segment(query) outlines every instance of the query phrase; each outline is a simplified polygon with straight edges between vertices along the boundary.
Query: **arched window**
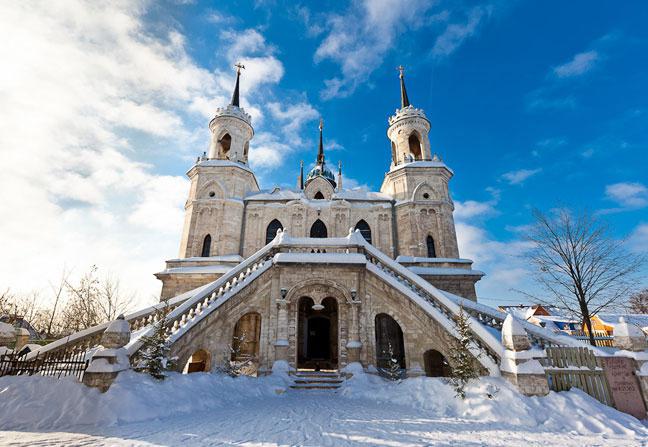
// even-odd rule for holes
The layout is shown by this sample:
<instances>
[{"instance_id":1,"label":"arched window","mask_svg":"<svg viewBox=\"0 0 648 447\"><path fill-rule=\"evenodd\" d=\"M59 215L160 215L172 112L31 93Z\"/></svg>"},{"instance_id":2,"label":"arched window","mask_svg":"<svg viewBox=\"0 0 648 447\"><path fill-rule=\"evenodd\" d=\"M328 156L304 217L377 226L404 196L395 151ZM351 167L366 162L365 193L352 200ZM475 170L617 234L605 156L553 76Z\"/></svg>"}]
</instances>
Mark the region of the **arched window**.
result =
<instances>
[{"instance_id":1,"label":"arched window","mask_svg":"<svg viewBox=\"0 0 648 447\"><path fill-rule=\"evenodd\" d=\"M435 246L433 237L429 234L426 239L427 253L427 257L430 258L435 258L436 256Z\"/></svg>"},{"instance_id":2,"label":"arched window","mask_svg":"<svg viewBox=\"0 0 648 447\"><path fill-rule=\"evenodd\" d=\"M211 237L208 233L204 238L202 247L201 256L202 257L209 257L210 255L211 241Z\"/></svg>"},{"instance_id":3,"label":"arched window","mask_svg":"<svg viewBox=\"0 0 648 447\"><path fill-rule=\"evenodd\" d=\"M402 369L406 367L403 334L399 324L389 315L382 313L375 316L376 353L377 367L382 368L388 368L391 358L397 359Z\"/></svg>"},{"instance_id":4,"label":"arched window","mask_svg":"<svg viewBox=\"0 0 648 447\"><path fill-rule=\"evenodd\" d=\"M359 230L361 234L368 243L370 244L372 243L372 239L371 230L369 226L365 220L361 220L355 225L355 230Z\"/></svg>"},{"instance_id":5,"label":"arched window","mask_svg":"<svg viewBox=\"0 0 648 447\"><path fill-rule=\"evenodd\" d=\"M398 165L398 162L396 152L396 147L394 142L392 140L391 145L391 151L393 163L394 165Z\"/></svg>"},{"instance_id":6,"label":"arched window","mask_svg":"<svg viewBox=\"0 0 648 447\"><path fill-rule=\"evenodd\" d=\"M327 229L324 223L319 219L313 223L313 224L310 230L310 237L313 238L327 238Z\"/></svg>"},{"instance_id":7,"label":"arched window","mask_svg":"<svg viewBox=\"0 0 648 447\"><path fill-rule=\"evenodd\" d=\"M409 138L408 143L409 141L409 150L415 160L420 160L422 159L421 154L421 146L420 141L418 137L415 133L412 133Z\"/></svg>"},{"instance_id":8,"label":"arched window","mask_svg":"<svg viewBox=\"0 0 648 447\"><path fill-rule=\"evenodd\" d=\"M259 344L261 328L261 315L255 312L251 312L242 316L235 325L232 342L232 349L231 360L236 361L243 361L258 358L259 350Z\"/></svg>"},{"instance_id":9,"label":"arched window","mask_svg":"<svg viewBox=\"0 0 648 447\"><path fill-rule=\"evenodd\" d=\"M451 368L445 357L438 351L434 350L429 350L424 353L424 358L425 370L426 376L431 377L449 377L451 374Z\"/></svg>"},{"instance_id":10,"label":"arched window","mask_svg":"<svg viewBox=\"0 0 648 447\"><path fill-rule=\"evenodd\" d=\"M267 227L266 232L266 244L270 243L275 237L278 231L279 230L283 230L283 226L282 226L281 222L276 219L275 219L271 221Z\"/></svg>"},{"instance_id":11,"label":"arched window","mask_svg":"<svg viewBox=\"0 0 648 447\"><path fill-rule=\"evenodd\" d=\"M249 142L246 142L244 146L244 151L243 158L244 156L244 160L246 163L248 159L249 147Z\"/></svg>"},{"instance_id":12,"label":"arched window","mask_svg":"<svg viewBox=\"0 0 648 447\"><path fill-rule=\"evenodd\" d=\"M319 191L314 195L314 199L321 200L325 199L325 198L321 191Z\"/></svg>"},{"instance_id":13,"label":"arched window","mask_svg":"<svg viewBox=\"0 0 648 447\"><path fill-rule=\"evenodd\" d=\"M224 158L228 158L231 145L231 137L227 132L219 141L221 147L221 151L222 155Z\"/></svg>"}]
</instances>

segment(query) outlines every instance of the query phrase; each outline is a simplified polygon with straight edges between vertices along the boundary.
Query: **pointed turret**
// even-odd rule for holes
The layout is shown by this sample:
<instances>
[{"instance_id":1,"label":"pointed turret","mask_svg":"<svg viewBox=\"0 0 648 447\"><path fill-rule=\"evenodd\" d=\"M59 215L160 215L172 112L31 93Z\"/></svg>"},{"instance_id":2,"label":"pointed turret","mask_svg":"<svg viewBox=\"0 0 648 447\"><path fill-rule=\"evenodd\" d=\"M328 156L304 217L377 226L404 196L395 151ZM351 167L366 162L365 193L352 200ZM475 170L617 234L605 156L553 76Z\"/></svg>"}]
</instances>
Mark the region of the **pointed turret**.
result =
<instances>
[{"instance_id":1,"label":"pointed turret","mask_svg":"<svg viewBox=\"0 0 648 447\"><path fill-rule=\"evenodd\" d=\"M401 98L401 108L404 108L410 106L410 103L407 94L404 78L404 68L401 64L400 66L396 68L398 69L400 73L399 76L400 80Z\"/></svg>"},{"instance_id":2,"label":"pointed turret","mask_svg":"<svg viewBox=\"0 0 648 447\"><path fill-rule=\"evenodd\" d=\"M239 100L239 85L240 79L241 69L245 69L244 65L240 63L238 63L234 65L237 69L237 73L235 85L230 105L237 106L235 107L240 107Z\"/></svg>"},{"instance_id":3,"label":"pointed turret","mask_svg":"<svg viewBox=\"0 0 648 447\"><path fill-rule=\"evenodd\" d=\"M342 189L342 164L340 160L338 163L338 168L337 185L338 191L341 191Z\"/></svg>"},{"instance_id":4,"label":"pointed turret","mask_svg":"<svg viewBox=\"0 0 648 447\"><path fill-rule=\"evenodd\" d=\"M304 160L300 161L300 173L298 178L297 187L301 190L305 189L304 188L304 178L303 169L304 165L303 161Z\"/></svg>"},{"instance_id":5,"label":"pointed turret","mask_svg":"<svg viewBox=\"0 0 648 447\"><path fill-rule=\"evenodd\" d=\"M323 121L324 120L320 119L319 126L319 139L318 152L315 166L308 174L305 184L306 187L310 181L314 178L320 176L325 178L332 184L335 189L336 183L334 174L325 166L325 160L323 144Z\"/></svg>"}]
</instances>

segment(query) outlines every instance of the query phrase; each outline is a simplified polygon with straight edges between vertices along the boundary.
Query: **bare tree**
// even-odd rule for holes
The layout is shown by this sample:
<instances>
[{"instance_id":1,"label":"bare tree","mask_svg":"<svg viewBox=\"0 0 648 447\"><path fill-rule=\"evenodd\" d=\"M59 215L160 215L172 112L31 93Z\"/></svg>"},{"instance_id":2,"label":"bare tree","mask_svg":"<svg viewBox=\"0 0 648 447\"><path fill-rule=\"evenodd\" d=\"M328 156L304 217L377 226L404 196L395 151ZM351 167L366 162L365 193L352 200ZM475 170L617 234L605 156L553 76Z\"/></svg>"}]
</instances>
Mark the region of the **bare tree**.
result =
<instances>
[{"instance_id":1,"label":"bare tree","mask_svg":"<svg viewBox=\"0 0 648 447\"><path fill-rule=\"evenodd\" d=\"M106 275L99 283L99 295L96 303L99 316L99 318L105 321L110 321L116 319L116 317L128 311L132 306L134 297L132 294L126 295L120 290L120 282L112 275Z\"/></svg>"},{"instance_id":2,"label":"bare tree","mask_svg":"<svg viewBox=\"0 0 648 447\"><path fill-rule=\"evenodd\" d=\"M608 226L586 212L581 212L575 217L568 210L560 209L554 219L534 209L535 225L528 235L529 240L536 246L528 253L528 259L535 268L534 279L549 297L542 299L527 293L525 295L548 304L558 304L575 315L579 315L589 334L590 344L595 345L594 335L592 329L591 317L603 310L612 306L628 295L633 285L632 280L645 261L644 257L629 253L624 247L624 241L613 238L609 233Z\"/></svg>"},{"instance_id":3,"label":"bare tree","mask_svg":"<svg viewBox=\"0 0 648 447\"><path fill-rule=\"evenodd\" d=\"M633 294L630 298L628 302L628 310L632 313L644 314L648 314L648 287L642 290Z\"/></svg>"},{"instance_id":4,"label":"bare tree","mask_svg":"<svg viewBox=\"0 0 648 447\"><path fill-rule=\"evenodd\" d=\"M59 304L64 295L69 276L69 271L64 267L62 271L60 279L57 285L55 285L50 282L49 284L53 294L54 301L52 309L49 313L49 317L47 325L45 332L47 338L51 338L53 334L53 329L55 320L57 315L56 313L58 309Z\"/></svg>"}]
</instances>

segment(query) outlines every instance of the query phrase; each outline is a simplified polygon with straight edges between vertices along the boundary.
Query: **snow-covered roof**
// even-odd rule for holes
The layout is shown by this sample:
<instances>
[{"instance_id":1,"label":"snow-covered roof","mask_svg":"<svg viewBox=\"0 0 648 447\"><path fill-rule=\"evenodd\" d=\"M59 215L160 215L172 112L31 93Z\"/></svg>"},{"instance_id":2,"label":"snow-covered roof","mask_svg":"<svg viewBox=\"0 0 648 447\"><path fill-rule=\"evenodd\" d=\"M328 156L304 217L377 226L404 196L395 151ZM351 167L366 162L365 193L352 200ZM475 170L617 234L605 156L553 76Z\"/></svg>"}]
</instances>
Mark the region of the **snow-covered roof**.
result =
<instances>
[{"instance_id":1,"label":"snow-covered roof","mask_svg":"<svg viewBox=\"0 0 648 447\"><path fill-rule=\"evenodd\" d=\"M478 276L484 276L486 273L476 270L470 269L456 268L434 267L429 267L407 266L410 271L419 275L434 275L455 276L459 275Z\"/></svg>"},{"instance_id":2,"label":"snow-covered roof","mask_svg":"<svg viewBox=\"0 0 648 447\"><path fill-rule=\"evenodd\" d=\"M267 201L279 201L302 200L309 202L314 202L306 198L302 190L275 187L274 189L263 191L246 196L244 200ZM389 195L381 193L358 188L358 189L343 190L332 194L332 200L365 201L382 201L389 202L393 199ZM316 203L321 203L321 200L317 200Z\"/></svg>"},{"instance_id":3,"label":"snow-covered roof","mask_svg":"<svg viewBox=\"0 0 648 447\"><path fill-rule=\"evenodd\" d=\"M202 262L206 263L211 262L232 262L241 263L244 259L243 257L237 254L226 255L205 257L194 257L171 259L166 262Z\"/></svg>"},{"instance_id":4,"label":"snow-covered roof","mask_svg":"<svg viewBox=\"0 0 648 447\"><path fill-rule=\"evenodd\" d=\"M437 258L421 257L405 256L401 255L396 258L396 262L403 263L460 263L471 264L473 261L469 259L457 258Z\"/></svg>"},{"instance_id":5,"label":"snow-covered roof","mask_svg":"<svg viewBox=\"0 0 648 447\"><path fill-rule=\"evenodd\" d=\"M212 274L225 273L232 269L232 265L226 265L220 264L218 265L196 266L178 267L168 268L158 274Z\"/></svg>"},{"instance_id":6,"label":"snow-covered roof","mask_svg":"<svg viewBox=\"0 0 648 447\"><path fill-rule=\"evenodd\" d=\"M605 324L613 327L619 323L619 318L623 317L627 323L635 325L644 328L648 327L648 314L609 314L605 313L603 314L597 314L597 317Z\"/></svg>"},{"instance_id":7,"label":"snow-covered roof","mask_svg":"<svg viewBox=\"0 0 648 447\"><path fill-rule=\"evenodd\" d=\"M400 169L407 167L425 168L428 167L437 167L444 168L454 174L454 173L444 162L439 160L440 161L415 161L407 163L402 163L398 165L391 167L390 172L394 172Z\"/></svg>"},{"instance_id":8,"label":"snow-covered roof","mask_svg":"<svg viewBox=\"0 0 648 447\"><path fill-rule=\"evenodd\" d=\"M206 167L219 166L235 166L250 172L253 172L249 166L245 164L233 161L228 160L208 159L202 159L197 162L194 166Z\"/></svg>"},{"instance_id":9,"label":"snow-covered roof","mask_svg":"<svg viewBox=\"0 0 648 447\"><path fill-rule=\"evenodd\" d=\"M367 264L367 259L364 254L354 253L277 253L274 257L274 263L315 263L360 264Z\"/></svg>"}]
</instances>

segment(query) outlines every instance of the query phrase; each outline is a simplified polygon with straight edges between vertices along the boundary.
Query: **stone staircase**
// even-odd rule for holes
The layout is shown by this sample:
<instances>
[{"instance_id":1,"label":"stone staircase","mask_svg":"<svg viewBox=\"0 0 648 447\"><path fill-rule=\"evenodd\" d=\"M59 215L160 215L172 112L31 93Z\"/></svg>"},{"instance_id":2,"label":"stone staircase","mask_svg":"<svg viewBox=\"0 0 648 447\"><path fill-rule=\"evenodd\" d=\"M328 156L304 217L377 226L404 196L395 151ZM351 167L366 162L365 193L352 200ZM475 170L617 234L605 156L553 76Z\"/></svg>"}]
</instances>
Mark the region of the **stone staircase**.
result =
<instances>
[{"instance_id":1,"label":"stone staircase","mask_svg":"<svg viewBox=\"0 0 648 447\"><path fill-rule=\"evenodd\" d=\"M291 374L293 378L293 384L289 386L291 389L300 390L336 390L341 387L345 379L346 378L337 371L338 370L332 371L299 370Z\"/></svg>"}]
</instances>

